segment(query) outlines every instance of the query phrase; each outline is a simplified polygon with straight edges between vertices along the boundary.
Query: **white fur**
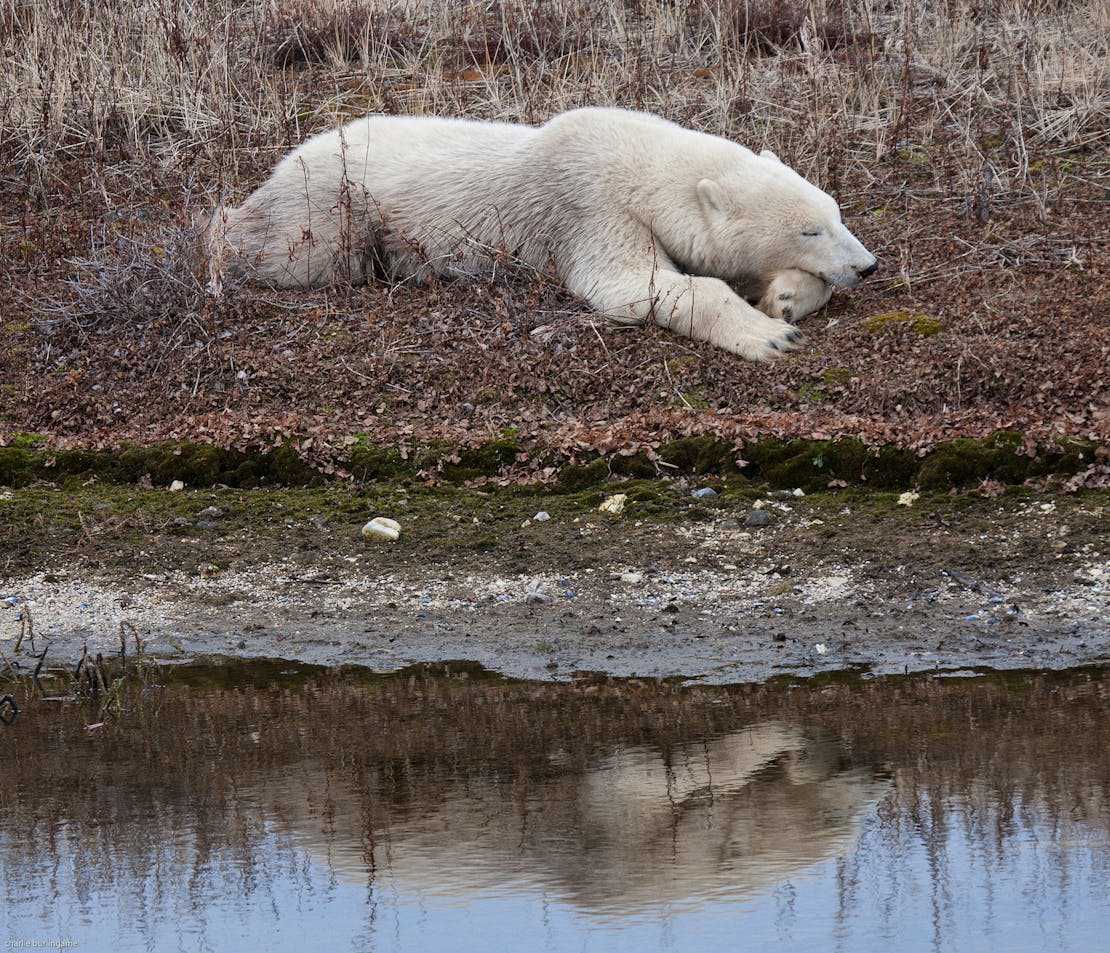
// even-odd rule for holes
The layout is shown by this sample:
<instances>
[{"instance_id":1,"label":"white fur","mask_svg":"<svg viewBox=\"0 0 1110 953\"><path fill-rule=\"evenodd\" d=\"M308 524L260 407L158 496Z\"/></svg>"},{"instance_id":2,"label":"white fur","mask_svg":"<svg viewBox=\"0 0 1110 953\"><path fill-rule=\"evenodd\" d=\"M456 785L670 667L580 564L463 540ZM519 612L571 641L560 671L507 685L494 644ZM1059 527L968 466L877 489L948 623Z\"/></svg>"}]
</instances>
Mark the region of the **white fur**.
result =
<instances>
[{"instance_id":1,"label":"white fur","mask_svg":"<svg viewBox=\"0 0 1110 953\"><path fill-rule=\"evenodd\" d=\"M773 359L802 341L801 332L788 323L823 306L834 289L853 287L876 260L843 225L836 201L766 152L760 156L728 140L688 130L649 114L593 108L562 113L541 127L441 118L370 116L312 138L281 161L270 178L238 208L220 211L211 235L217 269L226 258L278 286L316 286L367 279L376 269L395 279L487 271L501 253L543 270L553 265L565 287L617 322L650 321L756 360ZM761 301L759 311L740 295Z\"/></svg>"}]
</instances>

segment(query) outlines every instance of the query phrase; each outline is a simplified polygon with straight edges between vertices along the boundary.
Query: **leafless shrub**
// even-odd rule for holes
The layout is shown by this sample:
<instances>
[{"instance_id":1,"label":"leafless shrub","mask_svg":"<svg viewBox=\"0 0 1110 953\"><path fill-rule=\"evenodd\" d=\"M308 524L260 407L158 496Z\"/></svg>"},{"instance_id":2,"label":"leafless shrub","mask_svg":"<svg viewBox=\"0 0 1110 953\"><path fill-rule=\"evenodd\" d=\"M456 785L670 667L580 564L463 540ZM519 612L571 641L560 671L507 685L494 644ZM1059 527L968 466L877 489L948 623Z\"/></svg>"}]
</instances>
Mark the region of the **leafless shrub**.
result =
<instances>
[{"instance_id":1,"label":"leafless shrub","mask_svg":"<svg viewBox=\"0 0 1110 953\"><path fill-rule=\"evenodd\" d=\"M202 229L203 215L179 217L167 223L151 224L141 212L115 214L99 225L92 236L88 254L67 260L71 271L61 280L58 293L38 302L36 312L48 321L91 330L106 324L151 322L179 316L200 314L209 304L205 242ZM230 291L225 280L224 295Z\"/></svg>"},{"instance_id":2,"label":"leafless shrub","mask_svg":"<svg viewBox=\"0 0 1110 953\"><path fill-rule=\"evenodd\" d=\"M612 11L603 5L576 0L518 0L499 4L476 4L467 6L460 20L457 42L464 59L475 65L499 64L558 60L569 55L606 47L621 39L613 29Z\"/></svg>"},{"instance_id":3,"label":"leafless shrub","mask_svg":"<svg viewBox=\"0 0 1110 953\"><path fill-rule=\"evenodd\" d=\"M848 18L847 9L851 4L837 0L825 4L813 5L795 0L691 0L686 9L686 26L694 34L716 34L722 44L761 55L773 55L788 47L796 47L815 40L825 49L837 49L866 38Z\"/></svg>"},{"instance_id":4,"label":"leafless shrub","mask_svg":"<svg viewBox=\"0 0 1110 953\"><path fill-rule=\"evenodd\" d=\"M363 0L286 0L269 11L263 21L260 46L264 57L278 67L300 66L318 64L333 66L354 63L367 64L380 61L383 56L404 56L418 52L426 38L426 29L400 4L384 5Z\"/></svg>"}]
</instances>

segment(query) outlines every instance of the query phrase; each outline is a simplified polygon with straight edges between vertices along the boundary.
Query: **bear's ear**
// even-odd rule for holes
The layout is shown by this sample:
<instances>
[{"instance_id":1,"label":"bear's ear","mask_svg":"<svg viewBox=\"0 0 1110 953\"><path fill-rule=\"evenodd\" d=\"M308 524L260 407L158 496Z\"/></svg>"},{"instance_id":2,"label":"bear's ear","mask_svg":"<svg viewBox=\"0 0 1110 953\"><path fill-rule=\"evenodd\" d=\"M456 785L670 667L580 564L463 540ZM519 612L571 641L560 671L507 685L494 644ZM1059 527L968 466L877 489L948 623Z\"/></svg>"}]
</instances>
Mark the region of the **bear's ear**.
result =
<instances>
[{"instance_id":1,"label":"bear's ear","mask_svg":"<svg viewBox=\"0 0 1110 953\"><path fill-rule=\"evenodd\" d=\"M770 149L766 149L760 152L760 157L768 159L781 163L781 161L776 154L774 154Z\"/></svg>"},{"instance_id":2,"label":"bear's ear","mask_svg":"<svg viewBox=\"0 0 1110 953\"><path fill-rule=\"evenodd\" d=\"M697 191L703 214L711 220L724 214L725 207L719 187L713 180L706 178L699 181L697 185Z\"/></svg>"}]
</instances>

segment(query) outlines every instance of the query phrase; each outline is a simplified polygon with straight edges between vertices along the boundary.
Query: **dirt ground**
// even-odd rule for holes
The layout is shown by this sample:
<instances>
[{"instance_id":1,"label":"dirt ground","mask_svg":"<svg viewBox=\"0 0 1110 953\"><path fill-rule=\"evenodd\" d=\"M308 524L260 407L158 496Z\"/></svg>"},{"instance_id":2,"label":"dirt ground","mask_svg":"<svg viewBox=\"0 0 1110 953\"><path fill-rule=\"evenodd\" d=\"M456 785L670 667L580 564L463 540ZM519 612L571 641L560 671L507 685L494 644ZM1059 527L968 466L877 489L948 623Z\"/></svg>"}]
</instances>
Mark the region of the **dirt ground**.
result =
<instances>
[{"instance_id":1,"label":"dirt ground","mask_svg":"<svg viewBox=\"0 0 1110 953\"><path fill-rule=\"evenodd\" d=\"M415 662L465 658L517 677L562 678L585 672L737 682L860 666L874 673L970 668L1061 668L1110 662L1110 552L1107 548L1108 500L1103 490L1064 496L922 496L902 506L898 494L849 491L800 496L787 492L738 492L727 484L678 480L617 482L584 494L488 493L417 486L383 488L372 497L347 491L237 490L171 492L99 485L78 493L40 486L2 493L0 508L18 541L0 578L0 647L24 669L35 664L28 634L52 664L71 664L83 651L119 653L121 634L133 653L137 634L146 651L168 658L226 655L366 665L385 670ZM375 542L359 534L363 522L375 514L395 516L403 527L398 542ZM624 512L608 516L597 508L618 491L626 494ZM766 527L747 526L753 512L772 514ZM696 500L691 493L708 485L718 496Z\"/></svg>"}]
</instances>

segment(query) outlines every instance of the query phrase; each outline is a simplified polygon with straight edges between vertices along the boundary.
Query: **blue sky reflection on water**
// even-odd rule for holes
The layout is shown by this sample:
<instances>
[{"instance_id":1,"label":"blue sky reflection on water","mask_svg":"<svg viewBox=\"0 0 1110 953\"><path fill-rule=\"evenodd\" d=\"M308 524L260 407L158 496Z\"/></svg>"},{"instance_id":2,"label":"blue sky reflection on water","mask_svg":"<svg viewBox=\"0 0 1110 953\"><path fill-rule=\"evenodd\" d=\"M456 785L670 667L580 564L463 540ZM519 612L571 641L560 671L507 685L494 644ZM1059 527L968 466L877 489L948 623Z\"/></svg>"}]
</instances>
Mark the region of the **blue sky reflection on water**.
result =
<instances>
[{"instance_id":1,"label":"blue sky reflection on water","mask_svg":"<svg viewBox=\"0 0 1110 953\"><path fill-rule=\"evenodd\" d=\"M1102 690L1042 688L1043 713L1009 688L967 687L984 697L961 700L958 688L923 689L909 709L904 696L890 709L881 689L854 713L859 697L840 694L833 708L792 697L789 710L773 711L775 695L735 702L731 716L682 711L682 700L636 697L644 719L580 748L553 730L565 700L528 699L498 686L469 715L447 716L462 697L425 684L407 708L402 697L369 696L374 712L392 706L394 737L367 736L361 716L364 686L314 694L302 720L290 726L269 709L297 707L297 693L256 691L216 701L220 717L211 719L199 694L149 717L143 727L92 740L75 708L42 710L20 761L6 761L0 784L0 941L12 950L68 941L83 951L316 949L346 951L630 950L1087 951L1102 949L1110 926L1110 819ZM512 724L520 759L490 742L484 708L520 703ZM592 731L590 699L578 695L566 711ZM432 701L441 726L403 728ZM612 710L598 710L596 726L612 724ZM442 727L463 724L444 744ZM883 722L895 713L911 724Z\"/></svg>"},{"instance_id":2,"label":"blue sky reflection on water","mask_svg":"<svg viewBox=\"0 0 1110 953\"><path fill-rule=\"evenodd\" d=\"M1106 840L1092 837L1056 844L1047 828L1017 830L1001 850L986 851L961 829L952 830L935 851L871 817L862 830L859 846L843 858L830 859L756 894L737 899L722 891L710 900L675 903L626 915L585 911L541 883L516 881L468 894L464 885L447 882L455 897L397 882L385 873L372 893L348 876L337 878L324 862L291 845L287 836L274 831L258 862L269 874L244 893L242 880L227 868L198 870L178 884L171 869L159 870L156 882L121 892L118 884L87 884L72 876L78 856L67 851L24 901L6 898L4 940L70 940L82 951L309 949L397 951L486 951L490 950L611 951L718 949L796 950L1091 951L1102 948L1110 918ZM44 902L51 891L69 899L65 904Z\"/></svg>"}]
</instances>

